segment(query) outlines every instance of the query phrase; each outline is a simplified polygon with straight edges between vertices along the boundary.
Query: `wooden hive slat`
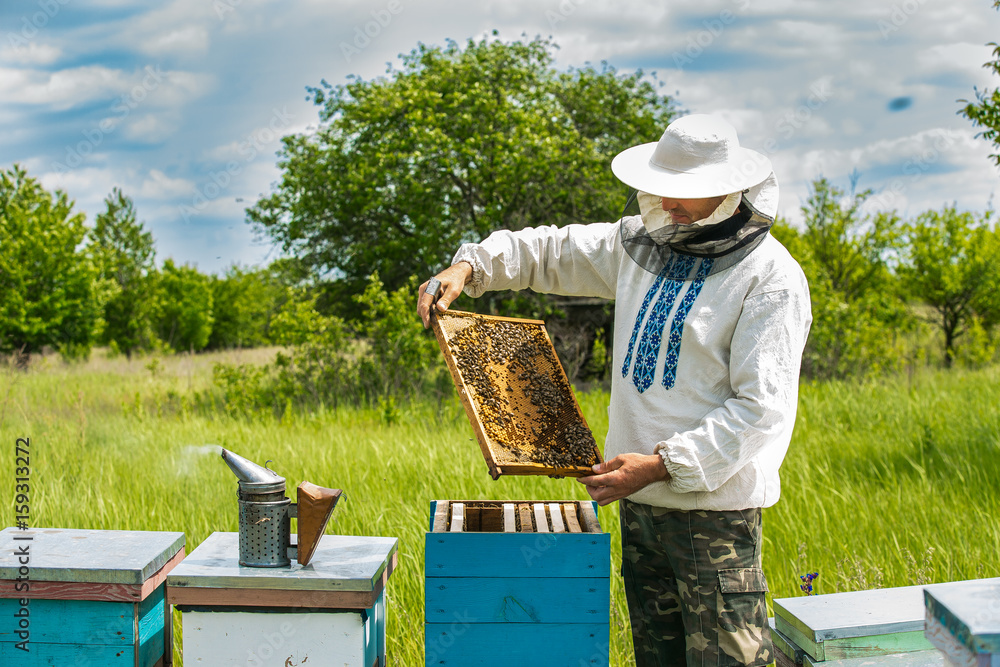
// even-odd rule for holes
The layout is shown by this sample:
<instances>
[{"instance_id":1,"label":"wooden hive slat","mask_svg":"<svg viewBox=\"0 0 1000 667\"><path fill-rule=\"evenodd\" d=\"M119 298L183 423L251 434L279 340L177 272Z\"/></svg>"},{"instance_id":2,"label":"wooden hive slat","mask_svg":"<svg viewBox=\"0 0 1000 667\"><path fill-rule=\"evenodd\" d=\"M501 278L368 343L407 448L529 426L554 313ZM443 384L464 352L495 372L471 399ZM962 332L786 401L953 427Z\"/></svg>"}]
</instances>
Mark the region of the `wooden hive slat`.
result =
<instances>
[{"instance_id":1,"label":"wooden hive slat","mask_svg":"<svg viewBox=\"0 0 1000 667\"><path fill-rule=\"evenodd\" d=\"M556 533L561 533L566 532L565 524L562 513L560 503L549 503L548 507L552 525L552 531Z\"/></svg>"},{"instance_id":2,"label":"wooden hive slat","mask_svg":"<svg viewBox=\"0 0 1000 667\"><path fill-rule=\"evenodd\" d=\"M464 526L464 520L465 516L463 503L456 502L451 504L451 519L450 532L454 532L458 533L463 532Z\"/></svg>"},{"instance_id":3,"label":"wooden hive slat","mask_svg":"<svg viewBox=\"0 0 1000 667\"><path fill-rule=\"evenodd\" d=\"M544 503L533 503L533 509L535 520L535 532L541 533L542 532L550 532L549 529L546 513L546 507Z\"/></svg>"},{"instance_id":4,"label":"wooden hive slat","mask_svg":"<svg viewBox=\"0 0 1000 667\"><path fill-rule=\"evenodd\" d=\"M568 503L563 505L564 514L568 531L572 533L578 533L583 532L577 518L577 504Z\"/></svg>"},{"instance_id":5,"label":"wooden hive slat","mask_svg":"<svg viewBox=\"0 0 1000 667\"><path fill-rule=\"evenodd\" d=\"M532 512L529 504L523 503L518 505L518 511L521 525L520 532L530 533L535 531L534 530L532 519Z\"/></svg>"},{"instance_id":6,"label":"wooden hive slat","mask_svg":"<svg viewBox=\"0 0 1000 667\"><path fill-rule=\"evenodd\" d=\"M504 532L516 532L516 518L515 505L512 503L504 503L503 508Z\"/></svg>"}]
</instances>

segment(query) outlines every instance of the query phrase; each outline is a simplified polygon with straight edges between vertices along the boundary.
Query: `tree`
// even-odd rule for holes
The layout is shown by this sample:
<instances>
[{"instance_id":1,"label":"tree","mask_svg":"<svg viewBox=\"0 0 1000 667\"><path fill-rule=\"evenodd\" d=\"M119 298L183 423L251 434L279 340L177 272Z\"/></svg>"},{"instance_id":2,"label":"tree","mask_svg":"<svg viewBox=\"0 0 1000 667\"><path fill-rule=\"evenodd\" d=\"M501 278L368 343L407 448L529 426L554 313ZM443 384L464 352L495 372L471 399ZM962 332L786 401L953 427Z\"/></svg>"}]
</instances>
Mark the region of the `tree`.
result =
<instances>
[{"instance_id":1,"label":"tree","mask_svg":"<svg viewBox=\"0 0 1000 667\"><path fill-rule=\"evenodd\" d=\"M152 313L152 282L150 274L154 269L154 241L151 233L146 231L142 222L137 221L133 201L116 187L105 200L106 210L97 216L91 236L92 240L91 251L101 279L109 286L110 295L104 306L104 328L102 336L104 343L113 343L130 358L134 350L149 347L152 337L151 327Z\"/></svg>"},{"instance_id":2,"label":"tree","mask_svg":"<svg viewBox=\"0 0 1000 667\"><path fill-rule=\"evenodd\" d=\"M268 269L249 270L234 265L227 270L224 276L211 276L210 281L212 296L213 326L207 345L208 349L242 348L259 346L268 342L269 325L285 292Z\"/></svg>"},{"instance_id":3,"label":"tree","mask_svg":"<svg viewBox=\"0 0 1000 667\"><path fill-rule=\"evenodd\" d=\"M950 367L954 361L958 339L970 328L982 327L988 330L1000 322L1000 270L996 262L1000 254L1000 232L991 225L989 212L978 219L970 212L960 213L953 206L943 208L940 212L928 211L922 214L909 226L905 257L899 272L910 294L929 305L935 313L934 322L943 335L944 366Z\"/></svg>"},{"instance_id":4,"label":"tree","mask_svg":"<svg viewBox=\"0 0 1000 667\"><path fill-rule=\"evenodd\" d=\"M155 324L157 336L173 350L199 351L205 347L211 333L213 321L212 310L212 292L208 276L187 265L177 267L171 259L167 259L157 279L157 291Z\"/></svg>"},{"instance_id":5,"label":"tree","mask_svg":"<svg viewBox=\"0 0 1000 667\"><path fill-rule=\"evenodd\" d=\"M31 353L50 345L70 357L86 354L91 346L99 311L95 288L96 272L93 264L81 248L86 232L83 213L73 213L73 203L61 190L51 194L17 164L10 169L0 172L0 352Z\"/></svg>"},{"instance_id":6,"label":"tree","mask_svg":"<svg viewBox=\"0 0 1000 667\"><path fill-rule=\"evenodd\" d=\"M812 305L813 323L803 357L803 376L824 379L862 375L890 367L899 362L899 355L894 348L898 343L890 333L908 327L909 317L902 302L897 296L896 280L890 270L889 260L894 257L899 241L899 221L894 213L863 214L861 210L871 191L847 194L821 177L813 182L811 194L802 209L806 227L801 232L778 220L770 232L786 246L800 264L808 280Z\"/></svg>"},{"instance_id":7,"label":"tree","mask_svg":"<svg viewBox=\"0 0 1000 667\"><path fill-rule=\"evenodd\" d=\"M805 206L801 209L805 219L805 229L802 239L833 289L843 295L846 301L853 301L869 293L882 291L890 278L887 268L887 261L898 245L900 221L894 212L881 212L872 217L861 213L861 208L871 194L871 189L856 193L853 186L849 196L842 190L832 185L823 177L812 182L812 191Z\"/></svg>"},{"instance_id":8,"label":"tree","mask_svg":"<svg viewBox=\"0 0 1000 667\"><path fill-rule=\"evenodd\" d=\"M282 179L273 192L248 209L249 222L322 275L335 277L354 293L362 292L370 274L378 273L390 292L399 288L413 275L427 276L445 266L460 243L483 238L495 229L613 219L620 213L625 191L609 171L610 158L618 151L642 141L655 141L672 115L669 99L659 96L641 72L622 76L610 67L578 69L560 73L553 68L552 42L538 38L528 42L470 41L463 46L451 41L444 47L419 45L384 77L366 81L351 76L346 84L333 86L324 81L309 92L320 109L321 125L315 132L285 137L281 154Z\"/></svg>"},{"instance_id":9,"label":"tree","mask_svg":"<svg viewBox=\"0 0 1000 667\"><path fill-rule=\"evenodd\" d=\"M976 126L984 128L977 136L981 136L996 145L1000 142L1000 88L981 90L975 89L976 101L959 100L966 105L958 112L968 119ZM983 67L989 69L995 74L1000 74L1000 45L992 41L988 46L993 46L994 59L984 63ZM998 166L1000 166L1000 153L995 153L990 155ZM994 8L1000 8L1000 0L995 0L993 4Z\"/></svg>"}]
</instances>

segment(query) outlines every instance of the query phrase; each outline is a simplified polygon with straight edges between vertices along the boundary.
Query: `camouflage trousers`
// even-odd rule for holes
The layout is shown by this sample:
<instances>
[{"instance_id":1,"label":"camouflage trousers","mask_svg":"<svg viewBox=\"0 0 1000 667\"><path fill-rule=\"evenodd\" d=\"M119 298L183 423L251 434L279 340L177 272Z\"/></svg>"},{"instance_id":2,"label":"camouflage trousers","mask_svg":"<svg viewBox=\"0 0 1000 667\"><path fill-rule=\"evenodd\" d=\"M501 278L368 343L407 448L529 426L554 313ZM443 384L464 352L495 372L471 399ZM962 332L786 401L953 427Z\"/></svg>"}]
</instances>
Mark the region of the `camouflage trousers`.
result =
<instances>
[{"instance_id":1,"label":"camouflage trousers","mask_svg":"<svg viewBox=\"0 0 1000 667\"><path fill-rule=\"evenodd\" d=\"M671 510L622 500L620 504L623 555L622 565L637 667L718 667L767 665L774 659L765 604L767 585L761 566L761 509L730 511Z\"/></svg>"}]
</instances>

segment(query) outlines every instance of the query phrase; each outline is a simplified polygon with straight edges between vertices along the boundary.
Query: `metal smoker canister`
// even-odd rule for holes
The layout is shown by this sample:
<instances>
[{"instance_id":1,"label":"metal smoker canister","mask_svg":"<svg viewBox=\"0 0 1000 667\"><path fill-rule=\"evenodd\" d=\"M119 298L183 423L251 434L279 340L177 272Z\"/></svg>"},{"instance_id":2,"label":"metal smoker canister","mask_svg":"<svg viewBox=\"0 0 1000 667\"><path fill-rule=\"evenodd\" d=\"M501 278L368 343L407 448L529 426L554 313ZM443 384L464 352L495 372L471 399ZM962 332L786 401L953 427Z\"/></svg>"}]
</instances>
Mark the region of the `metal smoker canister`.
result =
<instances>
[{"instance_id":1,"label":"metal smoker canister","mask_svg":"<svg viewBox=\"0 0 1000 667\"><path fill-rule=\"evenodd\" d=\"M224 451L223 458L240 479L237 493L239 509L239 565L258 567L284 567L290 565L289 550L291 545L290 534L290 518L295 514L290 499L285 496L285 479L267 468L263 468L231 452Z\"/></svg>"}]
</instances>

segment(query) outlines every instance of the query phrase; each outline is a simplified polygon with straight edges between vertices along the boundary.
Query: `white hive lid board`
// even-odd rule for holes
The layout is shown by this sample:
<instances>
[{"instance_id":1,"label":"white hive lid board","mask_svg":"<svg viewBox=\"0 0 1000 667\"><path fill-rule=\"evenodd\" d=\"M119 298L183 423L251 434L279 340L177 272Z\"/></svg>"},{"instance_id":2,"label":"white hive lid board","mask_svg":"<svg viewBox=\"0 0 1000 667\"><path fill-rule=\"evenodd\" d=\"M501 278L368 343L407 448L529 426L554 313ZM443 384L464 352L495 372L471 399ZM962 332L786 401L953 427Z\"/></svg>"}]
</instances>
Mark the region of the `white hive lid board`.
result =
<instances>
[{"instance_id":1,"label":"white hive lid board","mask_svg":"<svg viewBox=\"0 0 1000 667\"><path fill-rule=\"evenodd\" d=\"M1000 654L1000 578L993 578L956 582L928 588L925 594L926 613L928 618L934 618L962 644L974 653Z\"/></svg>"},{"instance_id":2,"label":"white hive lid board","mask_svg":"<svg viewBox=\"0 0 1000 667\"><path fill-rule=\"evenodd\" d=\"M921 651L827 661L814 661L809 656L805 656L804 665L820 665L824 667L945 667L945 659L939 650L926 650Z\"/></svg>"},{"instance_id":3,"label":"white hive lid board","mask_svg":"<svg viewBox=\"0 0 1000 667\"><path fill-rule=\"evenodd\" d=\"M833 639L860 637L918 630L923 630L923 585L897 588L881 589L777 599L773 603L778 628L782 629L782 621L797 629L807 637L817 642Z\"/></svg>"},{"instance_id":4,"label":"white hive lid board","mask_svg":"<svg viewBox=\"0 0 1000 667\"><path fill-rule=\"evenodd\" d=\"M30 577L34 581L141 585L159 570L185 546L184 533L172 532L35 528L24 530L9 528L0 531L0 580L15 580L21 565L17 550L28 546Z\"/></svg>"},{"instance_id":5,"label":"white hive lid board","mask_svg":"<svg viewBox=\"0 0 1000 667\"><path fill-rule=\"evenodd\" d=\"M168 587L335 591L349 591L372 592L398 548L398 538L332 535L323 535L309 565L303 566L293 561L289 567L262 568L239 566L239 534L215 532L186 557L167 577Z\"/></svg>"}]
</instances>

